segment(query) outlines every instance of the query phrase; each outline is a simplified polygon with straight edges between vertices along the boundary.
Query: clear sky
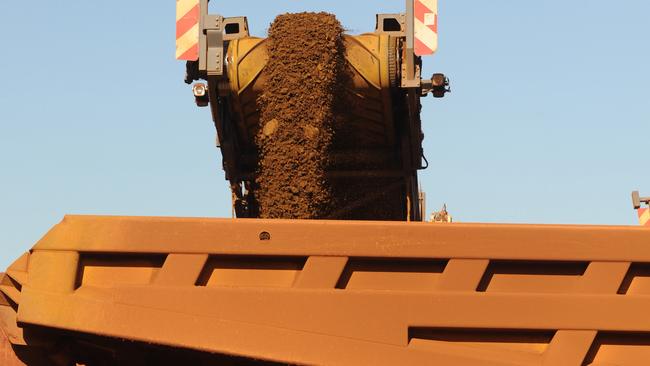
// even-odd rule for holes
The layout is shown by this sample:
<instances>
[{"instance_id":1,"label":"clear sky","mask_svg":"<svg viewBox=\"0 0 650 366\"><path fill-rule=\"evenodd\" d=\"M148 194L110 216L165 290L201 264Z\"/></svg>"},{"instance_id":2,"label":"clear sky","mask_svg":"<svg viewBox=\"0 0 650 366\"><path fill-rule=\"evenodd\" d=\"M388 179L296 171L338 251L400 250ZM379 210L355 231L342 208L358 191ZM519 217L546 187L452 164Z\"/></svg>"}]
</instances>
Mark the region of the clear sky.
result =
<instances>
[{"instance_id":1,"label":"clear sky","mask_svg":"<svg viewBox=\"0 0 650 366\"><path fill-rule=\"evenodd\" d=\"M426 152L431 168L420 175L430 209L446 203L457 221L472 222L635 224L629 193L636 188L650 195L649 143L650 133L650 29L648 0L540 0L536 1L504 0L480 1L440 0L440 53L425 61L425 73L444 72L451 78L453 93L443 100L425 99L423 113ZM230 199L208 110L195 108L189 87L183 83L184 65L174 60L174 1L20 1L6 2L1 6L0 37L0 259L1 269L30 246L67 213L86 214L230 217ZM253 34L263 36L274 16L285 11L323 10L335 13L352 34L373 30L375 13L403 11L403 1L293 0L227 2L212 0L211 9L226 16L248 15Z\"/></svg>"}]
</instances>

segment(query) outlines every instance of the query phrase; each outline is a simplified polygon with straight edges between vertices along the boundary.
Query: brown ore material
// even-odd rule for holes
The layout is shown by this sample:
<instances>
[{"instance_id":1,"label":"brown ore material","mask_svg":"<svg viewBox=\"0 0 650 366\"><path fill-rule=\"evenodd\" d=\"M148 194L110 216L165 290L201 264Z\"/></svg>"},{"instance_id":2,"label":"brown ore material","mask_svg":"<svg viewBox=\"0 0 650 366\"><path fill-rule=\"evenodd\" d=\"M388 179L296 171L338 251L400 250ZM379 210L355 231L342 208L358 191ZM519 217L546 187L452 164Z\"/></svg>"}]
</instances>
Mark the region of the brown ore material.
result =
<instances>
[{"instance_id":1,"label":"brown ore material","mask_svg":"<svg viewBox=\"0 0 650 366\"><path fill-rule=\"evenodd\" d=\"M331 190L326 180L329 149L333 138L337 88L345 62L342 26L333 14L322 13L300 13L279 15L272 24L269 31L269 60L266 67L268 81L262 94L257 101L261 111L260 132L257 138L259 157L257 182L258 188L256 192L261 218L314 219L326 217L331 200Z\"/></svg>"}]
</instances>

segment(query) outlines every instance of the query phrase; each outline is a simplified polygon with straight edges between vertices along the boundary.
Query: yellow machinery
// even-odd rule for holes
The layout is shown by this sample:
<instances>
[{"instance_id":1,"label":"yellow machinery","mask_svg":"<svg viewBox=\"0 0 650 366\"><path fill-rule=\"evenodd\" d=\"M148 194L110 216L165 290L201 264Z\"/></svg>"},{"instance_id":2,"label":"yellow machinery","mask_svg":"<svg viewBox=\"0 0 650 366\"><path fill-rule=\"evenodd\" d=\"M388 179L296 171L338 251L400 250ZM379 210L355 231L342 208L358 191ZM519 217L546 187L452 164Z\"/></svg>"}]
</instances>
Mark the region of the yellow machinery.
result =
<instances>
[{"instance_id":1,"label":"yellow machinery","mask_svg":"<svg viewBox=\"0 0 650 366\"><path fill-rule=\"evenodd\" d=\"M353 184L367 193L335 211L329 219L360 219L422 221L424 217L419 202L417 171L426 167L422 143L423 136L420 118L420 98L430 93L441 98L449 90L447 77L439 73L427 80L421 78L421 58L413 55L413 38L408 36L409 19L414 18L403 14L379 14L375 33L344 37L346 60L351 74L343 89L349 110L345 115L345 123L340 135L346 135L345 141L337 144L331 153L332 163L327 174L332 186ZM191 83L196 80L208 81L194 84L193 89L198 106L211 106L223 159L223 167L236 199L235 208L238 218L256 217L255 184L258 155L256 139L260 129L258 99L264 88L267 78L265 66L268 59L267 40L249 36L246 17L224 18L217 15L203 14L199 23L200 32L196 39L198 46L196 56L189 58L186 82ZM400 208L386 215L367 208L381 198L384 205Z\"/></svg>"}]
</instances>

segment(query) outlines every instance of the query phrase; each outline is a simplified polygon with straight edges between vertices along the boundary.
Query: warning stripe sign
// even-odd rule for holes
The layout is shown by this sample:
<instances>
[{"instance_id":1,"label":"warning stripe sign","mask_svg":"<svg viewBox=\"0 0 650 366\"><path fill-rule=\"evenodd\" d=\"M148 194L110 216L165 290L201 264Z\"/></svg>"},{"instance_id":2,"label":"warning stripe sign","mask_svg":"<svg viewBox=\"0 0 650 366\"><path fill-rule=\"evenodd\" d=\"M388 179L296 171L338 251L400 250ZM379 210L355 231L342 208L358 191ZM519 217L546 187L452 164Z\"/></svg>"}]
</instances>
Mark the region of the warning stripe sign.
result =
<instances>
[{"instance_id":1,"label":"warning stripe sign","mask_svg":"<svg viewBox=\"0 0 650 366\"><path fill-rule=\"evenodd\" d=\"M650 227L650 209L646 208L640 208L638 211L639 221L640 225Z\"/></svg>"},{"instance_id":2,"label":"warning stripe sign","mask_svg":"<svg viewBox=\"0 0 650 366\"><path fill-rule=\"evenodd\" d=\"M176 59L181 60L194 61L198 60L199 40L200 3L200 0L177 0L176 27Z\"/></svg>"},{"instance_id":3,"label":"warning stripe sign","mask_svg":"<svg viewBox=\"0 0 650 366\"><path fill-rule=\"evenodd\" d=\"M430 55L437 51L438 45L438 0L414 0L414 32L415 44L414 51L417 56Z\"/></svg>"}]
</instances>

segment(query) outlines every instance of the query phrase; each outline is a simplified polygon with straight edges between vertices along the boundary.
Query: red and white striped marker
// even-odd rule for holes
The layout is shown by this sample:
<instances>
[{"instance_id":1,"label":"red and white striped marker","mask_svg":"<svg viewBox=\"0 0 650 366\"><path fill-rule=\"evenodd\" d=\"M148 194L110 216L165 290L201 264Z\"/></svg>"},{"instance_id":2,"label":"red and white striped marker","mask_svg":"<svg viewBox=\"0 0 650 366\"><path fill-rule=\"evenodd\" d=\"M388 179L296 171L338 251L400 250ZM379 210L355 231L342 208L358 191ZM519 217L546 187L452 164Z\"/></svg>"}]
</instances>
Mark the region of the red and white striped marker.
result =
<instances>
[{"instance_id":1,"label":"red and white striped marker","mask_svg":"<svg viewBox=\"0 0 650 366\"><path fill-rule=\"evenodd\" d=\"M200 0L176 0L177 7L176 20L176 59L181 60L194 61L198 60L199 54L199 34L200 10Z\"/></svg>"},{"instance_id":2,"label":"red and white striped marker","mask_svg":"<svg viewBox=\"0 0 650 366\"><path fill-rule=\"evenodd\" d=\"M414 53L418 56L430 55L436 52L438 45L438 0L414 0L414 36L415 42L414 49Z\"/></svg>"},{"instance_id":3,"label":"red and white striped marker","mask_svg":"<svg viewBox=\"0 0 650 366\"><path fill-rule=\"evenodd\" d=\"M650 209L648 208L642 208L638 209L639 222L641 226L645 226L650 227Z\"/></svg>"}]
</instances>

